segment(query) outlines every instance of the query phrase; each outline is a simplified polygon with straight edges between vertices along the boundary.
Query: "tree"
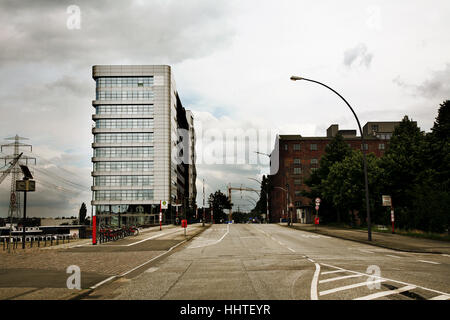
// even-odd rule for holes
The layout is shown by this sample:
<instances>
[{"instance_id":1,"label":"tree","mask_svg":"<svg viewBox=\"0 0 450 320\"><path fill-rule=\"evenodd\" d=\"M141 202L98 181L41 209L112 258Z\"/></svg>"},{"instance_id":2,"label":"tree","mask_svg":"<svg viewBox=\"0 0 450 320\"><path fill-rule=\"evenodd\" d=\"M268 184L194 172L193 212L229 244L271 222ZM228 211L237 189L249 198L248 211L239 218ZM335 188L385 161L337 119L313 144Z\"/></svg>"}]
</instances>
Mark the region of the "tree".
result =
<instances>
[{"instance_id":1,"label":"tree","mask_svg":"<svg viewBox=\"0 0 450 320\"><path fill-rule=\"evenodd\" d=\"M232 205L229 198L219 190L214 193L215 194L211 193L208 199L208 203L213 210L214 221L218 222L221 220L225 221L227 220L227 216L224 211L224 209L231 209Z\"/></svg>"},{"instance_id":2,"label":"tree","mask_svg":"<svg viewBox=\"0 0 450 320\"><path fill-rule=\"evenodd\" d=\"M343 161L347 156L351 155L352 151L340 133L338 133L325 148L325 152L320 161L318 170L311 173L310 177L305 180L305 183L311 190L302 192L303 195L312 199L319 197L322 199L321 206L321 215L325 217L326 220L341 222L341 211L337 208L332 206L333 201L329 193L324 193L324 187L323 183L328 177L331 167L336 163Z\"/></svg>"},{"instance_id":3,"label":"tree","mask_svg":"<svg viewBox=\"0 0 450 320\"><path fill-rule=\"evenodd\" d=\"M411 121L406 115L397 127L396 127L390 140L389 146L382 159L381 166L384 171L384 190L384 194L391 195L396 217L396 223L400 226L408 228L413 228L417 219L412 216L414 211L412 198L413 200L417 192L417 188L416 184L421 182L418 178L427 168L425 151L426 147L425 133L421 131L416 122Z\"/></svg>"},{"instance_id":4,"label":"tree","mask_svg":"<svg viewBox=\"0 0 450 320\"><path fill-rule=\"evenodd\" d=\"M365 193L363 163L363 152L359 151L352 151L350 155L346 157L340 162L335 162L329 169L328 175L326 179L322 180L322 193L324 198L329 199L334 207L340 212L349 212L349 210L358 210L361 220L365 222ZM372 153L367 155L367 165L370 196L371 211L374 212L375 207L381 197L381 193L380 189L383 172L379 165L380 160ZM345 222L351 221L348 214L343 216ZM376 222L376 215L372 219Z\"/></svg>"},{"instance_id":5,"label":"tree","mask_svg":"<svg viewBox=\"0 0 450 320\"><path fill-rule=\"evenodd\" d=\"M81 225L85 223L86 216L87 212L86 204L83 202L79 210L79 224Z\"/></svg>"}]
</instances>

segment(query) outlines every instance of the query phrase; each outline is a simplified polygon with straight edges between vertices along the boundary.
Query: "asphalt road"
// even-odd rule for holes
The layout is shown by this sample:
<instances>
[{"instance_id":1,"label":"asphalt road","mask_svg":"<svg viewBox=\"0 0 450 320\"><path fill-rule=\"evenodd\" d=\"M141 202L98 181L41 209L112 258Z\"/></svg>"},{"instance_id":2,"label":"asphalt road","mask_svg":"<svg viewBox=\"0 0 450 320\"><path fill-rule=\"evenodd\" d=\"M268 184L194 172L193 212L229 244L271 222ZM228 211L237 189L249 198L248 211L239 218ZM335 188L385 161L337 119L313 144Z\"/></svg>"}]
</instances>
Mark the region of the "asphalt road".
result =
<instances>
[{"instance_id":1,"label":"asphalt road","mask_svg":"<svg viewBox=\"0 0 450 320\"><path fill-rule=\"evenodd\" d=\"M419 300L428 299L450 299L450 255L405 253L297 230L289 229L279 225L241 224L226 225L220 224L212 226L191 241L184 244L172 254L147 266L144 270L121 278L96 290L86 299L179 299L186 300L209 299L229 299L233 300L262 299L276 300L281 299L321 300L328 299L367 299Z\"/></svg>"}]
</instances>

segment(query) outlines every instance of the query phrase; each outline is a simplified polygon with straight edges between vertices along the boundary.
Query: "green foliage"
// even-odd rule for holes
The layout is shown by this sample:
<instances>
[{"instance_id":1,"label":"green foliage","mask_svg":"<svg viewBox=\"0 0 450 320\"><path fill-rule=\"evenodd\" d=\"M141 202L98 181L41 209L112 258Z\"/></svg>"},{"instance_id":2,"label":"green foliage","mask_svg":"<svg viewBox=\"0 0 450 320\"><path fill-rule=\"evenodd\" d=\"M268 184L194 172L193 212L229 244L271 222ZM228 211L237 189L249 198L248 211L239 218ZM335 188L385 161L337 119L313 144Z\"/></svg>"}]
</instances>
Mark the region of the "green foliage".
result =
<instances>
[{"instance_id":1,"label":"green foliage","mask_svg":"<svg viewBox=\"0 0 450 320\"><path fill-rule=\"evenodd\" d=\"M441 104L432 131L426 134L420 130L416 123L405 116L401 122L395 129L389 143L388 149L382 158L377 158L372 154L367 155L370 209L372 223L390 224L390 208L381 207L381 195L391 195L395 214L395 225L406 230L420 230L430 233L441 233L449 230L450 220L450 151L450 101L446 100ZM341 222L349 222L348 210L358 210L361 221L365 223L365 194L363 170L363 154L359 151L351 151L341 136L337 135L326 148L326 152L320 162L320 168L305 181L311 190L302 194L311 198L322 197L321 216L328 222Z\"/></svg>"},{"instance_id":2,"label":"green foliage","mask_svg":"<svg viewBox=\"0 0 450 320\"><path fill-rule=\"evenodd\" d=\"M221 220L226 221L229 219L224 211L226 209L231 209L232 205L229 198L219 190L214 193L215 194L211 193L209 197L208 202L210 206L213 210L214 220L218 222Z\"/></svg>"}]
</instances>

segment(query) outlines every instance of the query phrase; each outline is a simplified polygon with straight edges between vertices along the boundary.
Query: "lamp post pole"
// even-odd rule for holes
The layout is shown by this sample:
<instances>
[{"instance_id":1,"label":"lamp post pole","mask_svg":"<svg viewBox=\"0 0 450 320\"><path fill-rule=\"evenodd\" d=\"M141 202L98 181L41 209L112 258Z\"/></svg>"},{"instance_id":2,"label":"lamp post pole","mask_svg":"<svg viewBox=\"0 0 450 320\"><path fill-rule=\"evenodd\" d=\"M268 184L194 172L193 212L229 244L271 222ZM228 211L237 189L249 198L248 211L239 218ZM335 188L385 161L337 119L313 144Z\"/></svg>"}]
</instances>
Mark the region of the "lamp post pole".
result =
<instances>
[{"instance_id":1,"label":"lamp post pole","mask_svg":"<svg viewBox=\"0 0 450 320\"><path fill-rule=\"evenodd\" d=\"M336 91L330 87L318 81L296 76L291 76L291 81L303 80L316 83L325 87L333 92L341 98L346 104L350 109L354 116L357 122L361 137L361 142L363 151L364 169L365 188L366 208L367 219L368 229L368 241L372 241L371 228L370 210L369 203L368 176L367 171L366 146L360 122L354 110L353 109L343 96L342 96Z\"/></svg>"}]
</instances>

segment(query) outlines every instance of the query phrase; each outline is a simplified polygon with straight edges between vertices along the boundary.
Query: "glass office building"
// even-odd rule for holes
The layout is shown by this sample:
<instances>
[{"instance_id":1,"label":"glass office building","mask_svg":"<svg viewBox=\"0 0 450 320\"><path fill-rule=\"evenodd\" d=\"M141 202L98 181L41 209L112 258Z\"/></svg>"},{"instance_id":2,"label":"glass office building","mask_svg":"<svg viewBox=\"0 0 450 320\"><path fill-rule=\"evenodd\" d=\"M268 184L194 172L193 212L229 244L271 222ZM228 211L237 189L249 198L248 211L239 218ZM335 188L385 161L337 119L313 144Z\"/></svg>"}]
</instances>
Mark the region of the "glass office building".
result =
<instances>
[{"instance_id":1,"label":"glass office building","mask_svg":"<svg viewBox=\"0 0 450 320\"><path fill-rule=\"evenodd\" d=\"M178 96L170 66L122 66L93 66L93 78L96 83L95 99L92 103L95 113L92 118L94 122L92 131L93 137L92 205L100 224L115 225L138 225L155 223L158 219L160 201L168 201L170 205L175 203L180 195L190 194L184 185L195 185L195 181L177 181L178 165L173 154L179 140L179 117L185 115L185 111ZM194 152L193 145L190 149Z\"/></svg>"}]
</instances>

